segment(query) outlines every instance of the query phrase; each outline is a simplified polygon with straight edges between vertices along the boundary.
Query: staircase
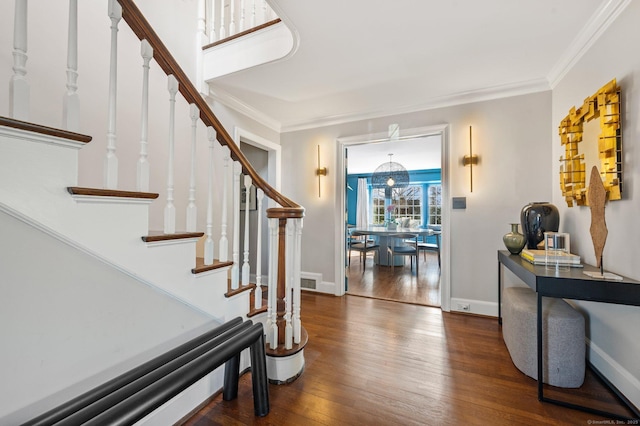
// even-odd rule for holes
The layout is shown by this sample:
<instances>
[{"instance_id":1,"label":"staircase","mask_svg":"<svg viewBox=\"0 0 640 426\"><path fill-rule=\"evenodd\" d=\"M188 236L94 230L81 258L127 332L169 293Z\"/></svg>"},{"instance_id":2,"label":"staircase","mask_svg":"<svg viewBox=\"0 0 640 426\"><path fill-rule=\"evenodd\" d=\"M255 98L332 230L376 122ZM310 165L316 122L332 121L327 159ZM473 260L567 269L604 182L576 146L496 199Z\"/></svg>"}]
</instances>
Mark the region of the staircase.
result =
<instances>
[{"instance_id":1,"label":"staircase","mask_svg":"<svg viewBox=\"0 0 640 426\"><path fill-rule=\"evenodd\" d=\"M95 296L76 291L89 276L69 277L68 271L74 265L47 262L51 283L73 282L67 300L87 305L93 297L136 302L148 316L147 320L162 325L168 331L148 340L149 328L140 327L130 312L115 320L110 305L97 303L95 316L103 322L95 328L67 335L61 346L77 349L66 358L82 361L81 374L61 387L51 386L65 371L38 371L21 378L35 386L45 382L44 392L18 394L3 384L0 399L11 402L0 413L0 421L20 422L84 390L98 381L107 379L171 341L187 339L197 329L240 316L265 323L269 380L283 384L295 379L303 370L307 336L300 320L300 254L303 208L276 191L254 170L216 116L132 0L108 1L108 16L98 21L96 7L78 6L77 0L48 2L36 11L27 10L27 0L15 0L14 8L3 5L3 15L14 17L15 28L12 46L4 42L1 48L14 54L0 56L0 67L9 75L9 115L0 120L0 253L12 253L17 240L5 238L16 223L39 231L36 242L53 239L52 251L79 253L70 257L97 259L100 268L83 259L83 271L116 271L115 279L136 284L112 286L105 282ZM7 281L6 277L20 277L19 265L0 259L0 277L5 295L2 306L31 298L45 304L46 293L37 284L26 297L12 299L24 283ZM172 410L177 421L221 386L219 371L172 407L163 408L163 419ZM95 332L110 335L103 347L115 359L108 369L93 360L77 341L95 339ZM41 322L22 329L12 321L2 323L3 336L34 332L51 334L67 325L46 316ZM66 57L66 91L60 104L47 94L57 82L51 78L56 60L48 56ZM69 38L65 47L49 44L44 25L26 26L37 19L49 20L47 27L67 22ZM148 298L135 295L139 284L174 308L165 312L151 307L142 308ZM27 35L47 42L32 49L52 60L44 62L27 50ZM134 349L122 352L123 341L112 328L127 327L126 340ZM241 187L247 195L256 192L256 210L251 210L247 196L242 210ZM250 264L249 234L256 233L255 264ZM91 57L82 60L83 51L109 59L91 66ZM29 350L41 352L45 365L49 349L33 342ZM78 62L96 73L78 77ZM261 252L261 234L268 234L268 252ZM52 253L42 253L32 246L34 263L43 256L50 257ZM63 129L56 128L50 117L63 116ZM269 265L264 281L260 260L267 256ZM88 109L104 111L102 124ZM27 247L14 253L18 259L29 255ZM154 85L164 74L166 82L161 89ZM58 307L61 312L74 309L72 303ZM83 323L83 315L67 317ZM55 19L63 10L69 19ZM91 136L79 133L81 128L90 130ZM121 19L129 28L118 29ZM84 37L95 37L91 42L81 42ZM102 183L96 182L96 175L103 175ZM180 315L164 316L178 309ZM247 358L242 360L243 368L249 367ZM37 65L28 69L27 59ZM138 68L133 78L129 71Z\"/></svg>"}]
</instances>

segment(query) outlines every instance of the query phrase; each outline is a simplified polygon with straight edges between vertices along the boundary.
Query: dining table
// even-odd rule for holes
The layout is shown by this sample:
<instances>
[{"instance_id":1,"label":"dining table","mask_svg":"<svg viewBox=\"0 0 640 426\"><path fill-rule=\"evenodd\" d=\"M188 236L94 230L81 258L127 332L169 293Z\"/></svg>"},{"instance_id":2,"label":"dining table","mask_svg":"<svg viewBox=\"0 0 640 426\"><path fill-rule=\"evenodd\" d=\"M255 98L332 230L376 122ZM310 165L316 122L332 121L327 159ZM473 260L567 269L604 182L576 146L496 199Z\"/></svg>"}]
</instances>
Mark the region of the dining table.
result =
<instances>
[{"instance_id":1,"label":"dining table","mask_svg":"<svg viewBox=\"0 0 640 426\"><path fill-rule=\"evenodd\" d=\"M384 226L371 225L367 227L360 227L350 228L349 231L352 232L356 231L366 233L378 237L379 253L373 258L376 264L384 266L392 266L392 264L387 253L387 249L392 241L392 235L400 233L410 233L417 234L421 237L426 237L435 235L439 236L442 232L429 228L417 228L399 227L391 228ZM394 256L393 262L393 266L398 266L403 265L404 260L404 256Z\"/></svg>"}]
</instances>

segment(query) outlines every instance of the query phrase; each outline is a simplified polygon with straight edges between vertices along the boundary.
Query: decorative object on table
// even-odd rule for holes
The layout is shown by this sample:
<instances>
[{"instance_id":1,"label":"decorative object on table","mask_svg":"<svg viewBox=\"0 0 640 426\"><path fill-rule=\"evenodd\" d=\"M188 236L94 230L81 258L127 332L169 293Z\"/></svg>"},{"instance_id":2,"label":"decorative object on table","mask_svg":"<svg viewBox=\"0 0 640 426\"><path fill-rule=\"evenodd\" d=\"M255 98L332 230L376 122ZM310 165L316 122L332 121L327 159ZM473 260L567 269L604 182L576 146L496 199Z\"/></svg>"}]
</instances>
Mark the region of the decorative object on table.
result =
<instances>
[{"instance_id":1,"label":"decorative object on table","mask_svg":"<svg viewBox=\"0 0 640 426\"><path fill-rule=\"evenodd\" d=\"M545 261L546 269L558 271L565 271L570 268L565 259L570 253L570 237L568 233L552 232L544 232Z\"/></svg>"},{"instance_id":2,"label":"decorative object on table","mask_svg":"<svg viewBox=\"0 0 640 426\"><path fill-rule=\"evenodd\" d=\"M395 230L397 227L397 223L394 215L395 211L395 205L391 204L386 207L388 219L385 222L386 227L391 230Z\"/></svg>"},{"instance_id":3,"label":"decorative object on table","mask_svg":"<svg viewBox=\"0 0 640 426\"><path fill-rule=\"evenodd\" d=\"M526 243L526 239L524 235L519 232L518 228L519 224L517 223L511 223L511 231L503 236L503 241L506 247L510 253L515 254L519 254L524 247Z\"/></svg>"},{"instance_id":4,"label":"decorative object on table","mask_svg":"<svg viewBox=\"0 0 640 426\"><path fill-rule=\"evenodd\" d=\"M469 165L470 169L470 192L473 192L473 166L478 164L479 160L478 156L473 154L472 143L472 126L469 126L469 155L465 155L463 158L462 163L465 166Z\"/></svg>"},{"instance_id":5,"label":"decorative object on table","mask_svg":"<svg viewBox=\"0 0 640 426\"><path fill-rule=\"evenodd\" d=\"M596 259L596 266L600 268L603 275L604 273L602 259L602 255L608 233L605 220L605 213L606 191L596 166L594 166L591 171L590 183L588 193L588 197L591 214L591 220L590 233L592 238Z\"/></svg>"},{"instance_id":6,"label":"decorative object on table","mask_svg":"<svg viewBox=\"0 0 640 426\"><path fill-rule=\"evenodd\" d=\"M591 96L585 99L583 105L578 108L572 107L568 114L561 122L559 126L559 132L561 143L565 148L565 155L560 158L560 185L562 193L569 207L575 205L587 205L587 188L591 185L586 180L586 172L592 164L586 162L590 160L600 166L601 173L600 177L609 200L621 200L622 186L622 165L621 92L615 78ZM587 123L599 117L599 135L595 134L596 129Z\"/></svg>"},{"instance_id":7,"label":"decorative object on table","mask_svg":"<svg viewBox=\"0 0 640 426\"><path fill-rule=\"evenodd\" d=\"M545 250L524 248L520 253L521 258L535 265L546 265L548 260L547 254ZM564 266L575 267L583 267L580 256L569 253L563 253L558 255L557 259L550 259L552 260L556 260Z\"/></svg>"},{"instance_id":8,"label":"decorative object on table","mask_svg":"<svg viewBox=\"0 0 640 426\"><path fill-rule=\"evenodd\" d=\"M559 228L559 212L555 205L547 202L532 202L523 207L521 213L521 221L522 229L527 241L527 247L530 249L536 249L539 243L543 241L544 237L544 232L557 232Z\"/></svg>"}]
</instances>

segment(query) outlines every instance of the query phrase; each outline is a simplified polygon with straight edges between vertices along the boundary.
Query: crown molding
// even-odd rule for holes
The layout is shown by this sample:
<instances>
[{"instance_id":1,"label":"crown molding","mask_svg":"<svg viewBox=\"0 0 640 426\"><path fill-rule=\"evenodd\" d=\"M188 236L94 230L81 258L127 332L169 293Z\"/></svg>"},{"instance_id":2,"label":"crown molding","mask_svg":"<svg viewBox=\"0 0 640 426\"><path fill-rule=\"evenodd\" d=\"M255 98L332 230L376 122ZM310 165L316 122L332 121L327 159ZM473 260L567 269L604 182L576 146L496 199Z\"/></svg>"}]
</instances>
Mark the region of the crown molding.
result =
<instances>
[{"instance_id":1,"label":"crown molding","mask_svg":"<svg viewBox=\"0 0 640 426\"><path fill-rule=\"evenodd\" d=\"M402 107L368 111L356 113L322 117L316 119L282 124L281 129L282 133L341 124L357 121L410 113L459 105L528 94L551 90L547 79L541 78L527 81L490 87L462 92L435 98L424 103Z\"/></svg>"},{"instance_id":2,"label":"crown molding","mask_svg":"<svg viewBox=\"0 0 640 426\"><path fill-rule=\"evenodd\" d=\"M217 102L238 112L276 132L280 133L282 128L281 123L268 115L250 105L231 95L218 87L213 87L209 85L208 97L210 105Z\"/></svg>"},{"instance_id":3,"label":"crown molding","mask_svg":"<svg viewBox=\"0 0 640 426\"><path fill-rule=\"evenodd\" d=\"M547 77L549 84L553 90L565 76L575 65L585 53L589 50L605 31L615 20L631 2L631 0L608 0L601 5L587 22L550 72Z\"/></svg>"}]
</instances>

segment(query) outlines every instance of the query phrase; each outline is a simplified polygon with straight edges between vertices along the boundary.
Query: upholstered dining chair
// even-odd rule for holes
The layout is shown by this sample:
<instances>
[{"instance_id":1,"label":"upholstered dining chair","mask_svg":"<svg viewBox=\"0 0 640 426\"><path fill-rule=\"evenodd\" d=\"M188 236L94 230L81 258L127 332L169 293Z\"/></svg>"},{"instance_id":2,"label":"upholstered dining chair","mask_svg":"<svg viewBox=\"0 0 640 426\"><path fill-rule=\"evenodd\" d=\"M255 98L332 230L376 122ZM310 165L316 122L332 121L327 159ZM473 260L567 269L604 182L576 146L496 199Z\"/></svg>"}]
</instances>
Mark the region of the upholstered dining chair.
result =
<instances>
[{"instance_id":1,"label":"upholstered dining chair","mask_svg":"<svg viewBox=\"0 0 640 426\"><path fill-rule=\"evenodd\" d=\"M366 267L366 261L367 253L372 252L379 252L380 246L374 240L369 238L370 234L366 232L360 231L352 231L350 235L349 244L349 265L350 267L351 251L353 250L359 252L361 264L362 264L363 272Z\"/></svg>"},{"instance_id":2,"label":"upholstered dining chair","mask_svg":"<svg viewBox=\"0 0 640 426\"><path fill-rule=\"evenodd\" d=\"M437 254L439 268L441 266L440 245L440 234L441 233L437 232L432 235L435 236L436 243L429 243L425 241L418 241L417 245L418 247L418 251L422 251L424 255L424 259L426 262L426 252L429 251L438 253Z\"/></svg>"},{"instance_id":3,"label":"upholstered dining chair","mask_svg":"<svg viewBox=\"0 0 640 426\"><path fill-rule=\"evenodd\" d=\"M389 235L389 244L387 251L388 256L390 256L389 261L392 266L392 271L395 263L393 260L394 256L409 256L411 259L411 267L413 267L413 259L415 256L416 262L416 277L418 277L418 258L419 250L417 249L418 243L418 234L414 233L395 233Z\"/></svg>"}]
</instances>

